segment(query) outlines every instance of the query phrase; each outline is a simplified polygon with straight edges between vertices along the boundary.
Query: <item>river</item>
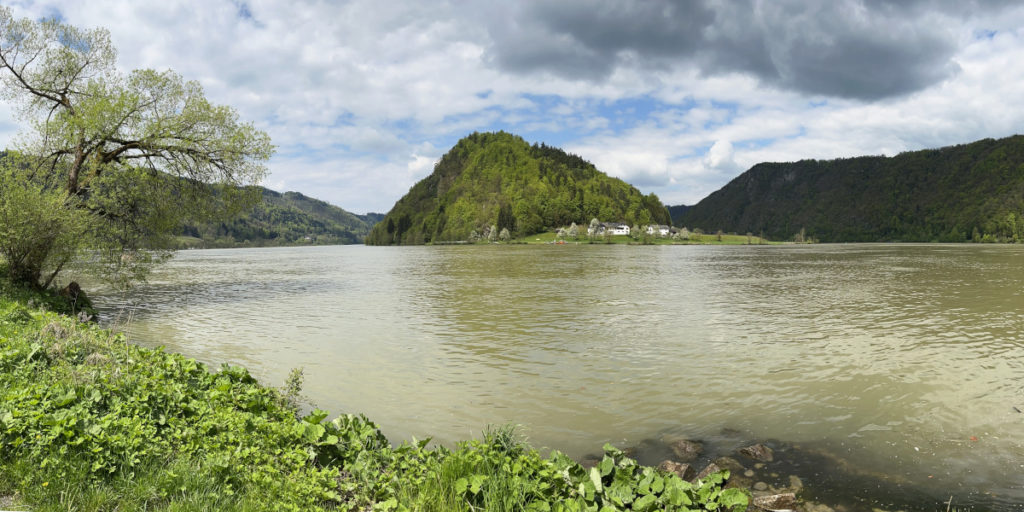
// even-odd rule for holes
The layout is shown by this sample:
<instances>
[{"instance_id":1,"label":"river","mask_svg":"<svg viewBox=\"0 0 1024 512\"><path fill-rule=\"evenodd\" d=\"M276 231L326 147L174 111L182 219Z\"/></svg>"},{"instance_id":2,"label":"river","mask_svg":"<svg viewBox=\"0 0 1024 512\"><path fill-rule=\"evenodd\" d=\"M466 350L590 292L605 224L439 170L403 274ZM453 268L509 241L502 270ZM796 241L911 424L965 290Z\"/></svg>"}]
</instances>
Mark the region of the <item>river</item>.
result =
<instances>
[{"instance_id":1,"label":"river","mask_svg":"<svg viewBox=\"0 0 1024 512\"><path fill-rule=\"evenodd\" d=\"M165 348L216 365L225 361L246 366L264 382L279 386L293 366L305 369L305 393L315 405L335 413L360 411L376 422L394 441L428 437L444 444L477 435L489 424L517 423L534 446L555 448L577 457L597 451L605 441L623 447L668 436L683 436L723 447L752 440L770 440L837 460L835 471L877 477L890 488L912 487L915 493L998 509L1024 502L1024 318L1024 247L985 245L856 245L792 246L618 246L320 247L184 251L157 270L149 282L126 296L100 291L94 296L108 323L117 323L137 343ZM822 471L821 482L857 480ZM841 493L823 483L818 494ZM852 494L872 493L870 489L846 489Z\"/></svg>"}]
</instances>

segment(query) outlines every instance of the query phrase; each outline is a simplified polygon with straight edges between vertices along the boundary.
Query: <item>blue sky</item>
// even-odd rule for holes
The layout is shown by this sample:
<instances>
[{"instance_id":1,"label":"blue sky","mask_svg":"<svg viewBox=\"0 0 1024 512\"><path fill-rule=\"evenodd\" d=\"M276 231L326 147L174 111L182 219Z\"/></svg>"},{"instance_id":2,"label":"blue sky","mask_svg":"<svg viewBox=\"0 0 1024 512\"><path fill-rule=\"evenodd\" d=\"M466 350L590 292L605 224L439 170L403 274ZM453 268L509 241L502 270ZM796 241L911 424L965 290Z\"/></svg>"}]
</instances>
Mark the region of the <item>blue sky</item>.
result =
<instances>
[{"instance_id":1,"label":"blue sky","mask_svg":"<svg viewBox=\"0 0 1024 512\"><path fill-rule=\"evenodd\" d=\"M265 185L278 190L296 190L358 213L387 211L458 139L473 131L503 130L579 154L606 172L659 195L666 204L694 204L757 162L886 154L1020 133L1024 124L1024 9L1015 2L934 0L736 1L526 0L511 2L349 0L345 2L251 0L133 2L125 0L1 2L20 17L57 17L79 27L106 27L119 51L120 68L170 68L202 85L211 101L234 106L242 117L269 132L277 147ZM8 105L0 104L0 145L10 146L19 126Z\"/></svg>"}]
</instances>

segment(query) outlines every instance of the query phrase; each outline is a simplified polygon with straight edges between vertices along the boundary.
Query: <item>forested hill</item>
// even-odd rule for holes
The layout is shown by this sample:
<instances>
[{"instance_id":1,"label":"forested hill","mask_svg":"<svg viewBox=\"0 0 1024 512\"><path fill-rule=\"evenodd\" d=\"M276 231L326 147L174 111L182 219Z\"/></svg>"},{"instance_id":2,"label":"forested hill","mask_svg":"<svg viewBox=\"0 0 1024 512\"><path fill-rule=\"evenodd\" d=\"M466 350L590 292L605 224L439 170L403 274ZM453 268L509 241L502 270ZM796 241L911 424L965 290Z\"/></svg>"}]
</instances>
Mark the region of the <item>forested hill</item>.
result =
<instances>
[{"instance_id":1,"label":"forested hill","mask_svg":"<svg viewBox=\"0 0 1024 512\"><path fill-rule=\"evenodd\" d=\"M771 239L791 239L804 228L807 236L826 242L883 241L1024 241L1024 136L1018 135L998 140L986 139L963 145L903 153L893 157L871 156L823 161L807 160L791 163L762 163L753 167L685 212L679 221L686 227L714 231L763 233Z\"/></svg>"},{"instance_id":2,"label":"forested hill","mask_svg":"<svg viewBox=\"0 0 1024 512\"><path fill-rule=\"evenodd\" d=\"M231 221L201 225L184 225L181 241L182 246L219 247L296 245L317 244L348 244L361 243L373 224L382 218L381 214L356 215L334 205L294 192L281 193L261 187L262 201L254 209Z\"/></svg>"},{"instance_id":3,"label":"forested hill","mask_svg":"<svg viewBox=\"0 0 1024 512\"><path fill-rule=\"evenodd\" d=\"M677 205L675 206L668 206L669 212L674 225L679 226L683 226L680 223L684 214L691 208L691 206L685 205Z\"/></svg>"},{"instance_id":4,"label":"forested hill","mask_svg":"<svg viewBox=\"0 0 1024 512\"><path fill-rule=\"evenodd\" d=\"M670 224L669 211L654 194L644 195L627 183L608 176L580 157L546 145L530 145L520 137L503 132L491 133L474 133L460 140L436 165L432 174L414 185L381 222L375 225L366 240L366 244L421 244L434 242L467 240L474 231L481 233L495 226L499 231L507 230L512 237L524 236L573 223L586 224L593 218L608 222L624 222L630 224Z\"/></svg>"}]
</instances>

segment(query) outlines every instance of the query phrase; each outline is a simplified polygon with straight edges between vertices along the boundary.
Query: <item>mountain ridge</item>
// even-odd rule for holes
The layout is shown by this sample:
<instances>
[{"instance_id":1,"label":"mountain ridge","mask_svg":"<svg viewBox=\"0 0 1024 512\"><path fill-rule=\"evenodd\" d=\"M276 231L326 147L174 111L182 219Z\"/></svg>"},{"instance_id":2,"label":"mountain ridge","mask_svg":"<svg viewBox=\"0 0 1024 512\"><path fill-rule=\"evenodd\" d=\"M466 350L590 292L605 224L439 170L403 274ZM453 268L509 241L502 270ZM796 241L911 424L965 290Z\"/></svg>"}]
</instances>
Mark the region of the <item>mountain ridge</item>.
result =
<instances>
[{"instance_id":1,"label":"mountain ridge","mask_svg":"<svg viewBox=\"0 0 1024 512\"><path fill-rule=\"evenodd\" d=\"M688 209L678 220L685 225L708 230L761 233L775 239L788 239L805 229L807 235L823 242L936 241L1011 241L1024 239L1024 135L1015 135L1000 139L985 139L965 144L901 153L893 157L866 156L828 160L803 160L787 163L759 163Z\"/></svg>"},{"instance_id":2,"label":"mountain ridge","mask_svg":"<svg viewBox=\"0 0 1024 512\"><path fill-rule=\"evenodd\" d=\"M373 213L358 215L326 202L295 191L280 192L264 187L258 187L263 200L250 211L230 220L199 225L191 224L182 227L180 245L184 247L226 247L355 244L361 243L373 224L379 221L383 214Z\"/></svg>"}]
</instances>

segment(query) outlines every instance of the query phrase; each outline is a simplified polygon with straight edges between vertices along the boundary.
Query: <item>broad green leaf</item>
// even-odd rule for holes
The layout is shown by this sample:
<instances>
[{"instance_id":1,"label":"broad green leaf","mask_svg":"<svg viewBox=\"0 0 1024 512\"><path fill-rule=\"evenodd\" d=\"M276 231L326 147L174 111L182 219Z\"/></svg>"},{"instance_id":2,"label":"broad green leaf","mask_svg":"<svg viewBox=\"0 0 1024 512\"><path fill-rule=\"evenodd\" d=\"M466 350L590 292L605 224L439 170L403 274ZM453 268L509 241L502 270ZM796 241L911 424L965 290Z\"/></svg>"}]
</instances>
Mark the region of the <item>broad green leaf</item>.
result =
<instances>
[{"instance_id":1,"label":"broad green leaf","mask_svg":"<svg viewBox=\"0 0 1024 512\"><path fill-rule=\"evenodd\" d=\"M597 467L591 467L589 474L590 480L594 487L595 492L599 494L603 491L603 485L601 479L601 473Z\"/></svg>"}]
</instances>

